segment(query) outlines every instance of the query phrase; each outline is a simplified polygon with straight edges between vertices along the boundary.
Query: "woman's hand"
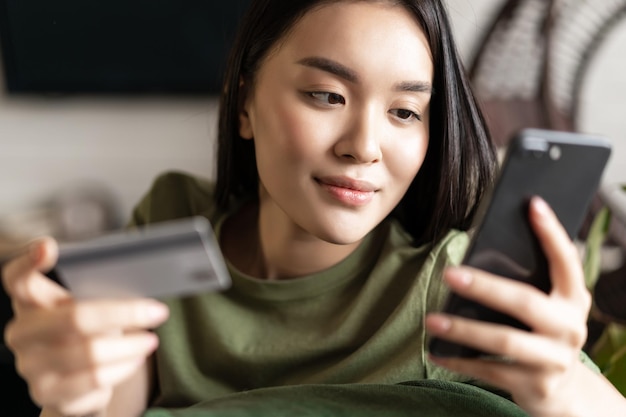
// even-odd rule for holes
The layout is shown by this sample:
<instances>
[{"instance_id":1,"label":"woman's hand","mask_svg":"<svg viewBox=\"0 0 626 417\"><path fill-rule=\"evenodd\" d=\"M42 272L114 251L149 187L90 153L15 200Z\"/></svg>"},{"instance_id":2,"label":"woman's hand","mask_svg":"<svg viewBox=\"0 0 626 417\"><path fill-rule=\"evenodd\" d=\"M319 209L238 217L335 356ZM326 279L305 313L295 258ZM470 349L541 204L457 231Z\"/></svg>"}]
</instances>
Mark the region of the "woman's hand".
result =
<instances>
[{"instance_id":1,"label":"woman's hand","mask_svg":"<svg viewBox=\"0 0 626 417\"><path fill-rule=\"evenodd\" d=\"M592 299L585 285L582 267L578 251L552 211L542 199L534 198L531 202L530 221L548 259L552 286L550 293L546 294L530 285L492 275L483 271L465 267L451 268L446 271L445 278L451 289L461 295L518 319L530 327L530 332L510 327L439 314L430 314L426 322L429 332L439 337L507 358L506 361L432 357L433 361L451 370L471 376L509 391L516 402L533 416L597 416L626 414L617 410L626 410L626 400L600 375L587 368L578 357L587 336L587 319ZM607 406L607 414L601 413L602 406Z\"/></svg>"},{"instance_id":2,"label":"woman's hand","mask_svg":"<svg viewBox=\"0 0 626 417\"><path fill-rule=\"evenodd\" d=\"M53 239L44 238L30 245L29 252L5 265L2 274L4 288L11 298L15 318L5 327L5 342L15 356L17 370L28 384L32 399L40 406L63 415L84 415L105 409L110 401L114 387L134 373L142 366L158 344L156 336L147 330L160 324L168 317L167 307L156 301L142 299L77 301L63 288L42 274L54 266L57 259L57 244Z\"/></svg>"}]
</instances>

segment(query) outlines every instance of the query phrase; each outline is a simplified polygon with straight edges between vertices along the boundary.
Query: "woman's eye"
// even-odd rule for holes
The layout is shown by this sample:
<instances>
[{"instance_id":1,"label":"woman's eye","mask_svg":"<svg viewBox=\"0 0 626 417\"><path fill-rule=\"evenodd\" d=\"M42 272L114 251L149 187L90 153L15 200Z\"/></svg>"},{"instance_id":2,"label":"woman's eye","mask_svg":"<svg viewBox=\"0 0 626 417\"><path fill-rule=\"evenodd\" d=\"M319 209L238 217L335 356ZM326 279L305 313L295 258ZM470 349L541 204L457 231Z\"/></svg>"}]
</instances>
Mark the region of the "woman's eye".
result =
<instances>
[{"instance_id":1,"label":"woman's eye","mask_svg":"<svg viewBox=\"0 0 626 417\"><path fill-rule=\"evenodd\" d=\"M323 92L310 92L309 95L313 98L331 105L345 104L345 98L340 95L335 93Z\"/></svg>"},{"instance_id":2,"label":"woman's eye","mask_svg":"<svg viewBox=\"0 0 626 417\"><path fill-rule=\"evenodd\" d=\"M404 109L396 109L391 112L397 117L402 120L410 120L412 119L421 120L421 117L416 113L410 110Z\"/></svg>"}]
</instances>

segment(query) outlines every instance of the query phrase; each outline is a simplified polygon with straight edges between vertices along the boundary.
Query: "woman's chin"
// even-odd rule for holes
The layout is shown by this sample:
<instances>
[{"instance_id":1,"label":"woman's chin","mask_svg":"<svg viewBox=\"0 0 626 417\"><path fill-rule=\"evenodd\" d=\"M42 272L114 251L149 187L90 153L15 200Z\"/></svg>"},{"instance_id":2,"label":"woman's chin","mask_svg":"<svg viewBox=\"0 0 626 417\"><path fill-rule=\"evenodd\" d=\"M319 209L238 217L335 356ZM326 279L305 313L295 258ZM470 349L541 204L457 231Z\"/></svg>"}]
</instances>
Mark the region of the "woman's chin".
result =
<instances>
[{"instance_id":1,"label":"woman's chin","mask_svg":"<svg viewBox=\"0 0 626 417\"><path fill-rule=\"evenodd\" d=\"M336 227L322 230L316 233L319 238L329 243L337 245L351 245L360 243L367 234L371 231L371 227L365 227L361 225L353 227L343 225L340 227Z\"/></svg>"}]
</instances>

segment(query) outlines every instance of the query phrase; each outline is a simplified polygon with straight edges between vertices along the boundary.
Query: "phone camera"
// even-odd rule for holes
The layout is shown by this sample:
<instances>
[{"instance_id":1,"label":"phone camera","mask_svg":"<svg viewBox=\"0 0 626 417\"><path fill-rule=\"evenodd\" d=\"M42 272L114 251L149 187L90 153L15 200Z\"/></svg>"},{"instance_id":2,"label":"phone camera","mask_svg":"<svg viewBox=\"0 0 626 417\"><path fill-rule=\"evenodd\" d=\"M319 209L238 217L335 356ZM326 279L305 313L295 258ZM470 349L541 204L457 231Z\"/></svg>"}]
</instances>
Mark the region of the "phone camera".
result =
<instances>
[{"instance_id":1,"label":"phone camera","mask_svg":"<svg viewBox=\"0 0 626 417\"><path fill-rule=\"evenodd\" d=\"M541 150L532 150L531 152L532 156L536 159L541 159L544 154L545 153Z\"/></svg>"},{"instance_id":2,"label":"phone camera","mask_svg":"<svg viewBox=\"0 0 626 417\"><path fill-rule=\"evenodd\" d=\"M551 147L549 151L549 155L552 160L559 160L561 156L561 148L558 146L555 145Z\"/></svg>"}]
</instances>

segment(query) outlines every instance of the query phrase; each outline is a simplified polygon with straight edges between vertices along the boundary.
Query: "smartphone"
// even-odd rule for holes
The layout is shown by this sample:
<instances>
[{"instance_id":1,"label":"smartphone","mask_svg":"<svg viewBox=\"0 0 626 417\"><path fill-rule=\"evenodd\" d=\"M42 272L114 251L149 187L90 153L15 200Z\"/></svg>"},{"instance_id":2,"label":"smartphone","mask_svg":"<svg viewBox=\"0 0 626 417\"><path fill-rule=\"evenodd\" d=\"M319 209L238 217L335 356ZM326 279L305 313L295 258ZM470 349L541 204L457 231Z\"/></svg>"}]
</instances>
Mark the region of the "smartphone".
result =
<instances>
[{"instance_id":1,"label":"smartphone","mask_svg":"<svg viewBox=\"0 0 626 417\"><path fill-rule=\"evenodd\" d=\"M529 201L535 195L542 197L552 208L572 239L578 234L593 198L600 184L601 178L611 152L610 142L606 138L586 134L536 129L526 129L519 132L511 141L503 158L495 184L479 207L471 240L462 264L481 269L497 275L531 284L547 293L552 289L547 260L531 227L528 217ZM528 330L527 326L517 320L453 293L450 293L443 312L468 318L507 325ZM480 351L435 337L429 341L429 351L436 356L452 356L469 357L490 356Z\"/></svg>"},{"instance_id":2,"label":"smartphone","mask_svg":"<svg viewBox=\"0 0 626 417\"><path fill-rule=\"evenodd\" d=\"M203 217L198 216L147 225L139 228L116 232L90 240L60 245L58 262L54 269L55 278L78 299L90 298L149 297L159 298L190 295L210 291L224 290L230 286L231 280L223 257L209 221Z\"/></svg>"}]
</instances>

